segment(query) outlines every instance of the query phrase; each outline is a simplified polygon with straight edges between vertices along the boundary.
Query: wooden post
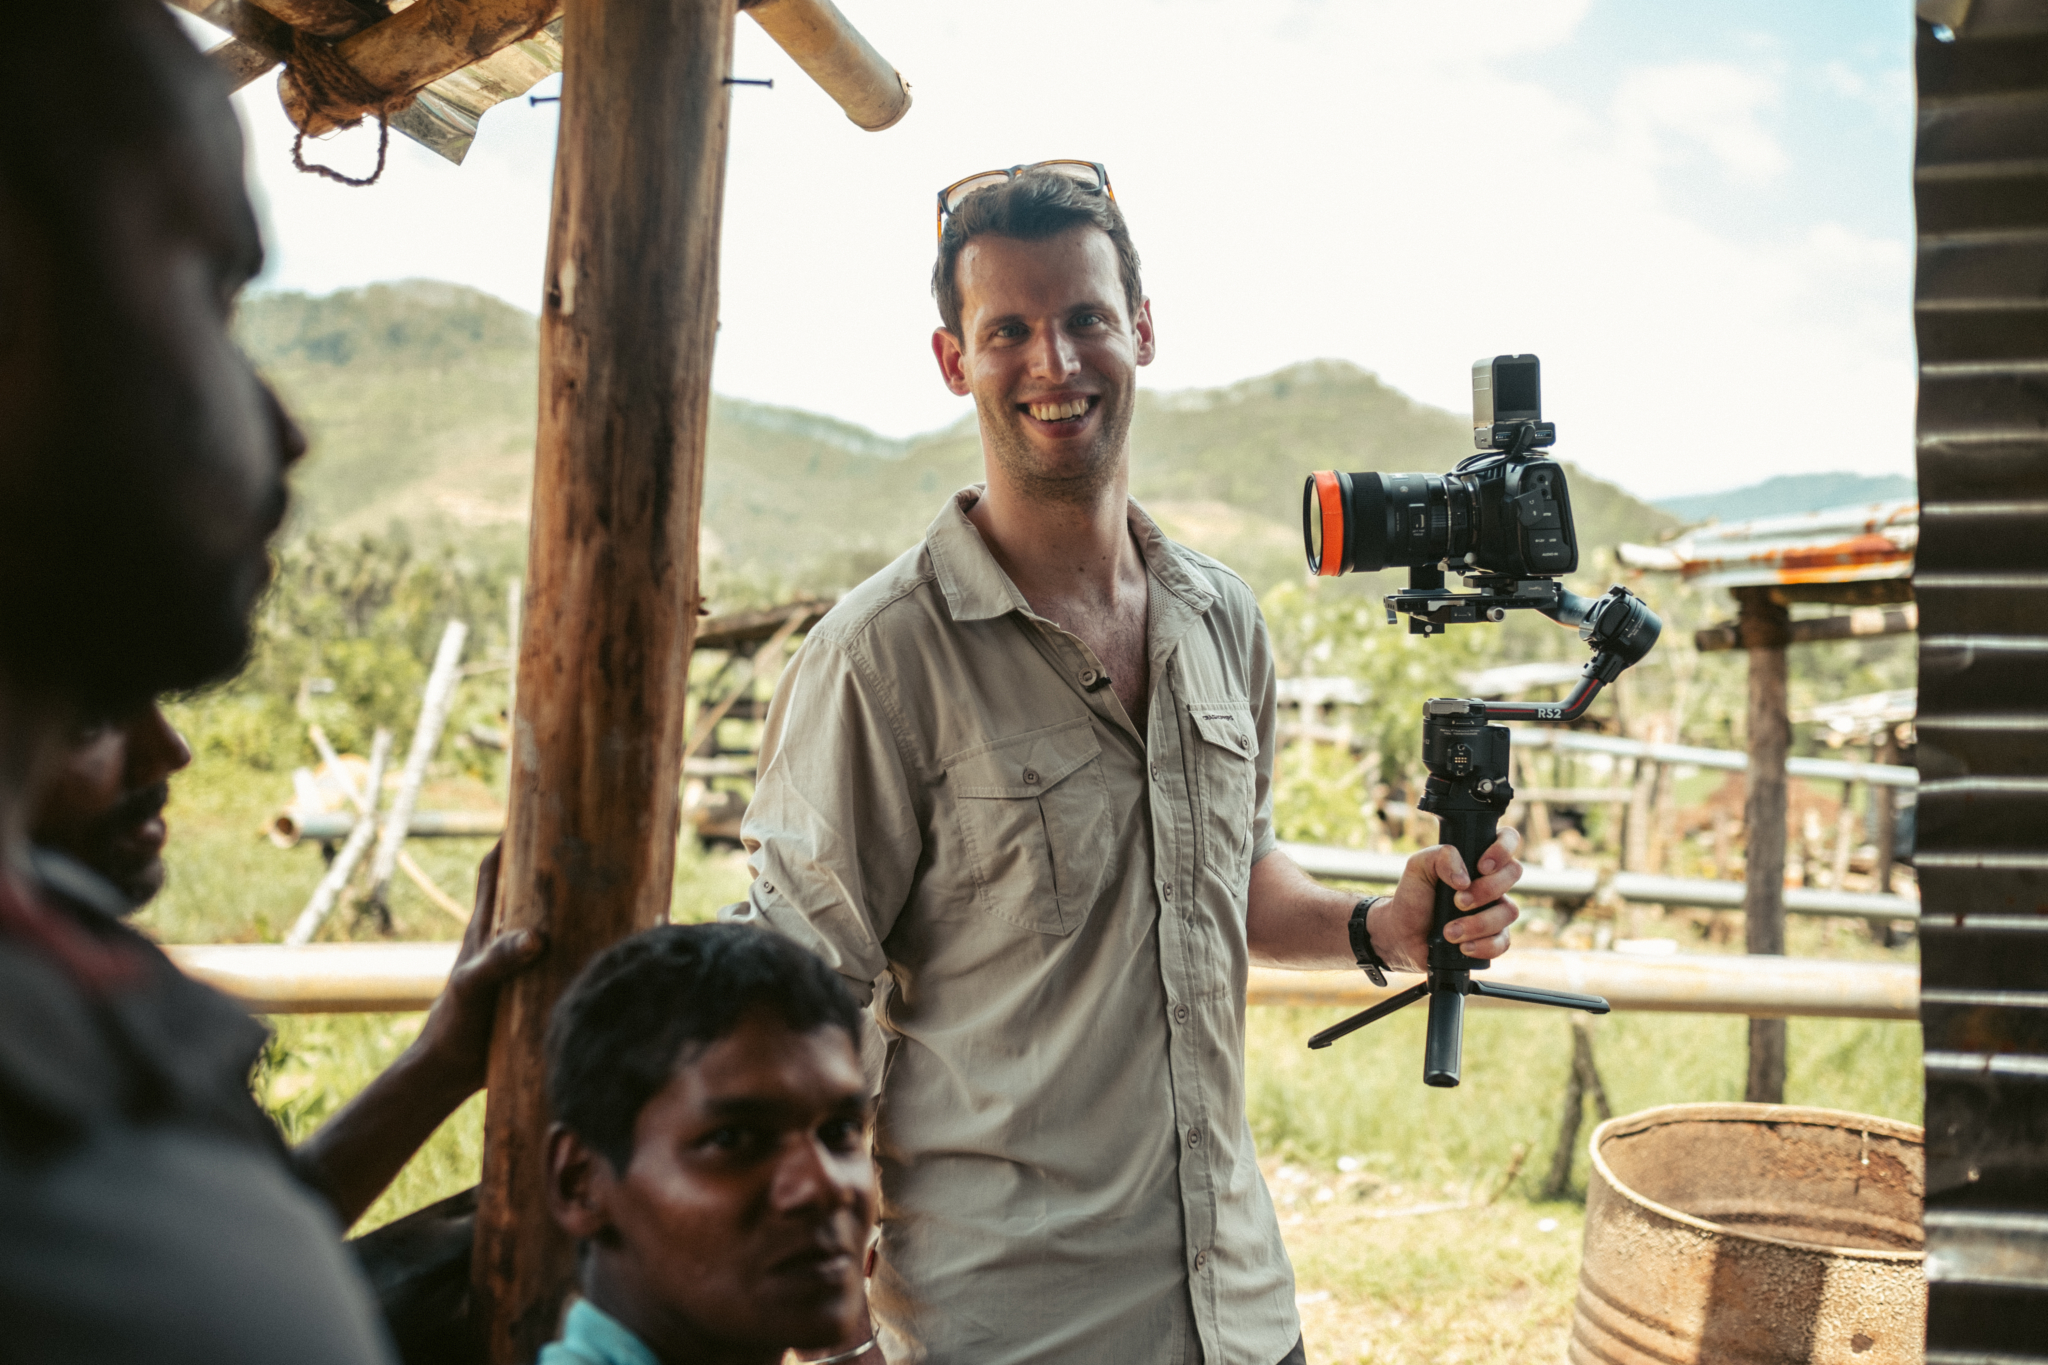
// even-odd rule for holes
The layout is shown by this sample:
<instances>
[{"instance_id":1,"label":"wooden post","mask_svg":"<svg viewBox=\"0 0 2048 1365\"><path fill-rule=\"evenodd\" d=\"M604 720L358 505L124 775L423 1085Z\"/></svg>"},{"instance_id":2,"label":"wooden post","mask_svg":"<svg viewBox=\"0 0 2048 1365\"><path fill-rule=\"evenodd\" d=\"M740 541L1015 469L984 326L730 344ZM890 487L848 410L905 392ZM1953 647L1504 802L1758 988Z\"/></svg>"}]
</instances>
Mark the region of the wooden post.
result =
<instances>
[{"instance_id":1,"label":"wooden post","mask_svg":"<svg viewBox=\"0 0 2048 1365\"><path fill-rule=\"evenodd\" d=\"M544 1207L544 1035L551 1009L570 979L603 947L667 919L677 836L687 668L698 606L698 523L717 296L734 0L567 0L563 42L566 58L541 330L540 423L516 698L500 923L545 932L548 954L506 992L495 1023L473 1281L475 1310L493 1365L526 1365L554 1332L573 1257Z\"/></svg>"},{"instance_id":2,"label":"wooden post","mask_svg":"<svg viewBox=\"0 0 2048 1365\"><path fill-rule=\"evenodd\" d=\"M1785 765L1790 735L1787 689L1787 648L1790 638L1788 609L1772 599L1768 587L1738 589L1740 635L1749 660L1747 793L1745 807L1746 863L1745 920L1748 953L1782 955L1785 947L1783 891L1787 835L1787 783ZM1787 1032L1785 1019L1751 1018L1749 1028L1749 1064L1745 1096L1750 1102L1783 1103Z\"/></svg>"},{"instance_id":3,"label":"wooden post","mask_svg":"<svg viewBox=\"0 0 2048 1365\"><path fill-rule=\"evenodd\" d=\"M1872 784L1871 797L1876 804L1875 839L1877 859L1874 876L1874 890L1881 894L1891 892L1894 866L1894 846L1897 830L1897 810L1896 789L1888 785ZM1887 724L1875 757L1876 762L1888 765L1897 764L1899 757L1896 725Z\"/></svg>"}]
</instances>

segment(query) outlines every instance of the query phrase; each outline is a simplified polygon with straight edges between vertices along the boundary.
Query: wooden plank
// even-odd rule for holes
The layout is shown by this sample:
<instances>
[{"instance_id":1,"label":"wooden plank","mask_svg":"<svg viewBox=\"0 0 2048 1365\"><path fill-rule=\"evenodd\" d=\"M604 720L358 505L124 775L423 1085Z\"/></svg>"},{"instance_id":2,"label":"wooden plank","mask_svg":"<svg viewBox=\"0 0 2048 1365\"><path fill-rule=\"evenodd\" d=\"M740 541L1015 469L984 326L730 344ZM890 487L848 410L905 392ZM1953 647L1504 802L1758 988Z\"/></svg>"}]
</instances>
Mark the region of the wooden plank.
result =
<instances>
[{"instance_id":1,"label":"wooden plank","mask_svg":"<svg viewBox=\"0 0 2048 1365\"><path fill-rule=\"evenodd\" d=\"M526 1365L552 1333L572 1271L572 1248L555 1229L544 1204L544 1034L554 1002L594 953L667 917L677 836L687 668L698 611L698 524L718 292L718 253L728 120L733 0L569 0L565 13L563 93L541 329L540 413L500 923L545 932L549 953L505 992L494 1031L473 1285L491 1362Z\"/></svg>"},{"instance_id":2,"label":"wooden plank","mask_svg":"<svg viewBox=\"0 0 2048 1365\"><path fill-rule=\"evenodd\" d=\"M1912 633L1918 629L1918 608L1913 602L1897 607L1857 607L1847 612L1790 622L1787 643L1797 644ZM1695 648L1703 653L1744 648L1741 641L1741 621L1712 625L1694 632Z\"/></svg>"},{"instance_id":3,"label":"wooden plank","mask_svg":"<svg viewBox=\"0 0 2048 1365\"><path fill-rule=\"evenodd\" d=\"M705 618L698 624L694 648L705 651L732 649L740 645L767 640L781 630L795 609L804 608L804 615L798 629L807 630L818 622L836 604L829 599L810 602L793 602L771 608L745 611Z\"/></svg>"}]
</instances>

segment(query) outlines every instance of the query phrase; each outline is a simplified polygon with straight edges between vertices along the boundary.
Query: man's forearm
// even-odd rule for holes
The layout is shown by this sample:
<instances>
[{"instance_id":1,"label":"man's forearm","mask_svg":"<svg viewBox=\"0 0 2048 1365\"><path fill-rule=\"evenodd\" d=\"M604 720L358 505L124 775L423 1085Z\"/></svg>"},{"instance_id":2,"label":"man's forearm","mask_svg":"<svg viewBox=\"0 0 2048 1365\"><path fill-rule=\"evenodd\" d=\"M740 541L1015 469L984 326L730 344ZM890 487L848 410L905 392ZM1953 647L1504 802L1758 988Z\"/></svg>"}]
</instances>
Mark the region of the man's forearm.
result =
<instances>
[{"instance_id":1,"label":"man's forearm","mask_svg":"<svg viewBox=\"0 0 2048 1365\"><path fill-rule=\"evenodd\" d=\"M1360 894L1324 887L1315 882L1283 853L1275 851L1252 867L1247 916L1247 936L1251 959L1256 965L1304 970L1349 968L1355 964L1349 941L1348 923Z\"/></svg>"},{"instance_id":2,"label":"man's forearm","mask_svg":"<svg viewBox=\"0 0 2048 1365\"><path fill-rule=\"evenodd\" d=\"M433 1133L478 1087L450 1074L418 1046L411 1048L293 1151L293 1163L301 1178L328 1200L344 1228L355 1223Z\"/></svg>"}]
</instances>

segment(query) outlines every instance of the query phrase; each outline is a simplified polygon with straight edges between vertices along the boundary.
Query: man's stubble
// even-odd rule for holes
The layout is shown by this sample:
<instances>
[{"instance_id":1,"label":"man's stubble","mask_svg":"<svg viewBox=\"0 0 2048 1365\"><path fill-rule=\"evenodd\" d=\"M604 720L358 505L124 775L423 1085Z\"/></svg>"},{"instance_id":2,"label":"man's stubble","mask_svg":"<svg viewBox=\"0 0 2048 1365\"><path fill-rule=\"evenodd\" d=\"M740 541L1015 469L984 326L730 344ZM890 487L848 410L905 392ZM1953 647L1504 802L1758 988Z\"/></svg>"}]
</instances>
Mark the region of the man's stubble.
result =
<instances>
[{"instance_id":1,"label":"man's stubble","mask_svg":"<svg viewBox=\"0 0 2048 1365\"><path fill-rule=\"evenodd\" d=\"M1079 506L1091 505L1127 466L1127 436L1134 411L1128 396L1104 394L1100 427L1075 468L1065 472L1051 472L1022 429L1023 418L1008 404L996 405L976 395L986 457L1003 471L1021 492L1034 501Z\"/></svg>"}]
</instances>

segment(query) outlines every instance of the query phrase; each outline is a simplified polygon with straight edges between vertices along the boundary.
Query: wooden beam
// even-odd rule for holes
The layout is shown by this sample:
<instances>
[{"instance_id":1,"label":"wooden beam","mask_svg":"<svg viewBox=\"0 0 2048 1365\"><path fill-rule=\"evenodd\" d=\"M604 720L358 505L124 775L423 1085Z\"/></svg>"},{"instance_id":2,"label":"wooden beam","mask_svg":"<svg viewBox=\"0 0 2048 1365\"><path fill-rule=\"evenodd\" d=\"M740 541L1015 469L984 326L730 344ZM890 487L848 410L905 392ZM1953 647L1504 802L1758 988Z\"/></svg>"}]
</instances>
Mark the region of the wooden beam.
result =
<instances>
[{"instance_id":1,"label":"wooden beam","mask_svg":"<svg viewBox=\"0 0 2048 1365\"><path fill-rule=\"evenodd\" d=\"M1736 589L1744 647L1749 655L1747 793L1745 807L1745 927L1747 952L1760 955L1784 954L1784 868L1786 849L1787 778L1785 762L1790 741L1786 647L1790 640L1788 608L1772 599L1768 588ZM1786 1026L1782 1019L1752 1018L1746 1099L1752 1102L1782 1104L1785 1073Z\"/></svg>"},{"instance_id":2,"label":"wooden beam","mask_svg":"<svg viewBox=\"0 0 2048 1365\"><path fill-rule=\"evenodd\" d=\"M552 1334L572 1270L572 1248L553 1226L544 1203L544 1035L552 1007L571 979L601 949L667 919L677 835L687 669L698 608L698 527L717 302L719 240L727 135L733 0L569 0L565 14L565 65L541 331L540 413L500 923L545 932L548 954L505 992L492 1049L473 1285L491 1362L525 1365Z\"/></svg>"},{"instance_id":3,"label":"wooden beam","mask_svg":"<svg viewBox=\"0 0 2048 1365\"><path fill-rule=\"evenodd\" d=\"M1908 603L1898 607L1858 607L1847 612L1790 622L1786 643L1796 644L1911 633L1918 630L1917 604ZM1738 620L1708 627L1695 632L1694 644L1700 652L1714 652L1744 648L1741 638L1742 623Z\"/></svg>"},{"instance_id":4,"label":"wooden beam","mask_svg":"<svg viewBox=\"0 0 2048 1365\"><path fill-rule=\"evenodd\" d=\"M291 27L328 39L350 36L387 16L366 6L359 6L350 0L252 0L255 4Z\"/></svg>"}]
</instances>

